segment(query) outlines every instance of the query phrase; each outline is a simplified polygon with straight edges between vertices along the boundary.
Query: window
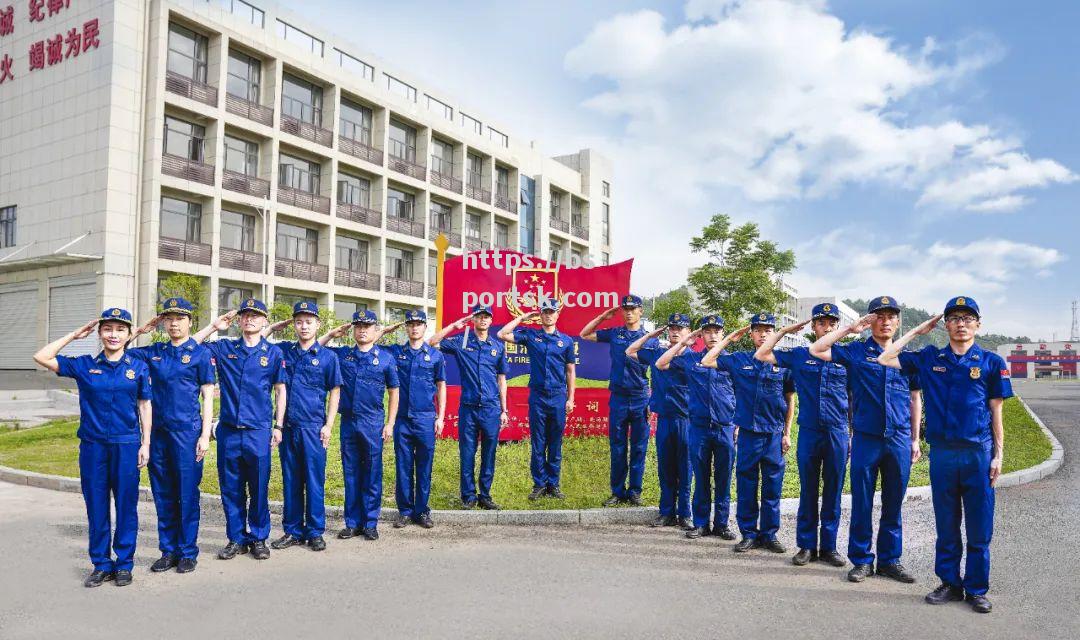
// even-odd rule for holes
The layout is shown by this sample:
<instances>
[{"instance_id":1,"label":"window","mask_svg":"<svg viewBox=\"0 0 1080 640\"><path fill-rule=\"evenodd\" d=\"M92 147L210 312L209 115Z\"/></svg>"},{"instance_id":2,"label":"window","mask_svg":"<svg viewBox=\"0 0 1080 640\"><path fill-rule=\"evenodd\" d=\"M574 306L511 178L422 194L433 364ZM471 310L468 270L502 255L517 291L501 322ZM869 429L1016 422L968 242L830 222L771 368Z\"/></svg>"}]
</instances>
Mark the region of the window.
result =
<instances>
[{"instance_id":1,"label":"window","mask_svg":"<svg viewBox=\"0 0 1080 640\"><path fill-rule=\"evenodd\" d=\"M334 49L338 56L338 63L340 67L369 81L374 81L374 68L370 65L338 49Z\"/></svg>"},{"instance_id":2,"label":"window","mask_svg":"<svg viewBox=\"0 0 1080 640\"><path fill-rule=\"evenodd\" d=\"M441 202L432 201L430 210L431 218L431 226L434 231L440 231L448 233L452 230L452 210L450 206Z\"/></svg>"},{"instance_id":3,"label":"window","mask_svg":"<svg viewBox=\"0 0 1080 640\"><path fill-rule=\"evenodd\" d=\"M550 198L551 202L550 207L551 214L550 216L552 220L562 220L562 213L561 204L562 200L561 193L553 189L550 192Z\"/></svg>"},{"instance_id":4,"label":"window","mask_svg":"<svg viewBox=\"0 0 1080 640\"><path fill-rule=\"evenodd\" d=\"M255 243L255 216L226 210L221 211L221 246L225 248L253 252Z\"/></svg>"},{"instance_id":5,"label":"window","mask_svg":"<svg viewBox=\"0 0 1080 640\"><path fill-rule=\"evenodd\" d=\"M429 286L435 287L437 283L437 273L438 269L437 260L437 256L429 254L428 265L428 280Z\"/></svg>"},{"instance_id":6,"label":"window","mask_svg":"<svg viewBox=\"0 0 1080 640\"><path fill-rule=\"evenodd\" d=\"M370 108L342 99L339 119L341 136L361 143L370 146L372 138L372 130L373 112Z\"/></svg>"},{"instance_id":7,"label":"window","mask_svg":"<svg viewBox=\"0 0 1080 640\"><path fill-rule=\"evenodd\" d=\"M608 204L604 203L602 206L602 238L605 245L610 245L610 208Z\"/></svg>"},{"instance_id":8,"label":"window","mask_svg":"<svg viewBox=\"0 0 1080 640\"><path fill-rule=\"evenodd\" d=\"M391 187L387 189L388 195L388 215L409 220L413 220L413 213L415 197L414 194L406 192Z\"/></svg>"},{"instance_id":9,"label":"window","mask_svg":"<svg viewBox=\"0 0 1080 640\"><path fill-rule=\"evenodd\" d=\"M509 168L498 166L496 169L496 192L498 196L508 200L509 186Z\"/></svg>"},{"instance_id":10,"label":"window","mask_svg":"<svg viewBox=\"0 0 1080 640\"><path fill-rule=\"evenodd\" d=\"M453 109L448 105L429 95L426 95L428 109L440 115L451 122L453 121Z\"/></svg>"},{"instance_id":11,"label":"window","mask_svg":"<svg viewBox=\"0 0 1080 640\"><path fill-rule=\"evenodd\" d=\"M304 80L285 74L283 78L282 97L282 113L301 121L310 123L318 127L322 126L322 107L323 93L322 88Z\"/></svg>"},{"instance_id":12,"label":"window","mask_svg":"<svg viewBox=\"0 0 1080 640\"><path fill-rule=\"evenodd\" d=\"M195 161L202 162L205 131L204 127L166 115L165 119L164 142L164 153Z\"/></svg>"},{"instance_id":13,"label":"window","mask_svg":"<svg viewBox=\"0 0 1080 640\"><path fill-rule=\"evenodd\" d=\"M318 234L316 230L290 224L279 222L277 226L277 242L276 253L277 257L301 262L316 263L318 244Z\"/></svg>"},{"instance_id":14,"label":"window","mask_svg":"<svg viewBox=\"0 0 1080 640\"><path fill-rule=\"evenodd\" d=\"M417 98L417 90L413 87L393 77L388 74L384 74L387 81L387 87L390 92L406 98L409 102L416 102Z\"/></svg>"},{"instance_id":15,"label":"window","mask_svg":"<svg viewBox=\"0 0 1080 640\"><path fill-rule=\"evenodd\" d=\"M224 135L224 154L225 164L224 169L230 171L253 177L257 176L258 170L258 144L229 135Z\"/></svg>"},{"instance_id":16,"label":"window","mask_svg":"<svg viewBox=\"0 0 1080 640\"><path fill-rule=\"evenodd\" d=\"M371 183L368 179L344 173L339 173L338 186L338 203L370 208Z\"/></svg>"},{"instance_id":17,"label":"window","mask_svg":"<svg viewBox=\"0 0 1080 640\"><path fill-rule=\"evenodd\" d=\"M168 38L167 70L178 74L205 85L207 77L207 61L208 41L206 37L179 25L170 23Z\"/></svg>"},{"instance_id":18,"label":"window","mask_svg":"<svg viewBox=\"0 0 1080 640\"><path fill-rule=\"evenodd\" d=\"M406 309L388 306L386 308L387 320L388 318L387 324L395 324L404 321L406 314Z\"/></svg>"},{"instance_id":19,"label":"window","mask_svg":"<svg viewBox=\"0 0 1080 640\"><path fill-rule=\"evenodd\" d=\"M610 254L606 252L602 252L601 255L601 260L602 265L606 265L605 266L610 264Z\"/></svg>"},{"instance_id":20,"label":"window","mask_svg":"<svg viewBox=\"0 0 1080 640\"><path fill-rule=\"evenodd\" d=\"M279 157L279 186L295 189L313 194L319 194L321 184L320 180L321 168L319 164L281 153Z\"/></svg>"},{"instance_id":21,"label":"window","mask_svg":"<svg viewBox=\"0 0 1080 640\"><path fill-rule=\"evenodd\" d=\"M462 112L459 112L461 116L461 124L467 129L478 135L482 135L482 123L478 120L471 117Z\"/></svg>"},{"instance_id":22,"label":"window","mask_svg":"<svg viewBox=\"0 0 1080 640\"><path fill-rule=\"evenodd\" d=\"M311 52L322 58L324 51L324 42L303 31L279 19L278 22L278 35L283 39Z\"/></svg>"},{"instance_id":23,"label":"window","mask_svg":"<svg viewBox=\"0 0 1080 640\"><path fill-rule=\"evenodd\" d=\"M275 295L275 304L283 304L287 306L291 309L295 304L303 302L314 304L318 301L313 297L305 296L296 294L280 293Z\"/></svg>"},{"instance_id":24,"label":"window","mask_svg":"<svg viewBox=\"0 0 1080 640\"><path fill-rule=\"evenodd\" d=\"M509 247L509 226L505 223L499 222L495 222L495 246L505 248Z\"/></svg>"},{"instance_id":25,"label":"window","mask_svg":"<svg viewBox=\"0 0 1080 640\"><path fill-rule=\"evenodd\" d=\"M413 254L411 251L387 245L386 250L386 275L390 277L408 280L413 280Z\"/></svg>"},{"instance_id":26,"label":"window","mask_svg":"<svg viewBox=\"0 0 1080 640\"><path fill-rule=\"evenodd\" d=\"M368 273L368 254L369 242L365 240L349 236L339 235L336 240L336 267L356 272Z\"/></svg>"},{"instance_id":27,"label":"window","mask_svg":"<svg viewBox=\"0 0 1080 640\"><path fill-rule=\"evenodd\" d=\"M431 167L432 171L446 176L454 176L454 150L452 144L433 138L432 140Z\"/></svg>"},{"instance_id":28,"label":"window","mask_svg":"<svg viewBox=\"0 0 1080 640\"><path fill-rule=\"evenodd\" d=\"M218 308L218 313L222 314L239 308L243 300L255 297L252 289L238 287L227 285L223 283L219 285ZM233 322L227 332L219 332L219 337L235 337L239 336L241 332L238 324Z\"/></svg>"},{"instance_id":29,"label":"window","mask_svg":"<svg viewBox=\"0 0 1080 640\"><path fill-rule=\"evenodd\" d=\"M260 28L264 28L264 12L251 4L243 0L219 0L225 11L231 13L246 22Z\"/></svg>"},{"instance_id":30,"label":"window","mask_svg":"<svg viewBox=\"0 0 1080 640\"><path fill-rule=\"evenodd\" d=\"M610 197L610 184L606 181L602 181L602 195L605 197Z\"/></svg>"},{"instance_id":31,"label":"window","mask_svg":"<svg viewBox=\"0 0 1080 640\"><path fill-rule=\"evenodd\" d=\"M17 206L9 206L0 209L0 248L6 248L15 246L16 242Z\"/></svg>"},{"instance_id":32,"label":"window","mask_svg":"<svg viewBox=\"0 0 1080 640\"><path fill-rule=\"evenodd\" d=\"M504 134L494 129L489 126L488 128L489 134L489 138L494 141L498 144L503 147L508 147L508 137Z\"/></svg>"},{"instance_id":33,"label":"window","mask_svg":"<svg viewBox=\"0 0 1080 640\"><path fill-rule=\"evenodd\" d=\"M472 153L467 154L467 166L468 164L467 178L468 184L474 188L481 189L483 184L483 157Z\"/></svg>"},{"instance_id":34,"label":"window","mask_svg":"<svg viewBox=\"0 0 1080 640\"><path fill-rule=\"evenodd\" d=\"M201 238L201 204L163 196L161 200L160 237L182 240L188 242L199 242Z\"/></svg>"},{"instance_id":35,"label":"window","mask_svg":"<svg viewBox=\"0 0 1080 640\"><path fill-rule=\"evenodd\" d=\"M238 97L253 103L260 103L261 67L261 61L245 54L230 50L229 55L226 90L228 94Z\"/></svg>"},{"instance_id":36,"label":"window","mask_svg":"<svg viewBox=\"0 0 1080 640\"><path fill-rule=\"evenodd\" d=\"M561 247L558 243L552 242L550 248L550 254L549 261L554 262L559 262L561 251Z\"/></svg>"},{"instance_id":37,"label":"window","mask_svg":"<svg viewBox=\"0 0 1080 640\"><path fill-rule=\"evenodd\" d=\"M467 211L465 219L465 236L470 239L479 240L481 239L481 216Z\"/></svg>"},{"instance_id":38,"label":"window","mask_svg":"<svg viewBox=\"0 0 1080 640\"><path fill-rule=\"evenodd\" d=\"M584 217L582 209L582 202L576 199L572 199L571 204L571 224L578 227L584 226Z\"/></svg>"},{"instance_id":39,"label":"window","mask_svg":"<svg viewBox=\"0 0 1080 640\"><path fill-rule=\"evenodd\" d=\"M333 307L334 313L336 318L341 321L349 321L356 311L360 311L367 310L368 306L366 303L349 301L336 296Z\"/></svg>"},{"instance_id":40,"label":"window","mask_svg":"<svg viewBox=\"0 0 1080 640\"><path fill-rule=\"evenodd\" d=\"M395 120L390 120L389 141L389 154L394 157L415 163L416 157L416 141L417 133L415 128Z\"/></svg>"}]
</instances>

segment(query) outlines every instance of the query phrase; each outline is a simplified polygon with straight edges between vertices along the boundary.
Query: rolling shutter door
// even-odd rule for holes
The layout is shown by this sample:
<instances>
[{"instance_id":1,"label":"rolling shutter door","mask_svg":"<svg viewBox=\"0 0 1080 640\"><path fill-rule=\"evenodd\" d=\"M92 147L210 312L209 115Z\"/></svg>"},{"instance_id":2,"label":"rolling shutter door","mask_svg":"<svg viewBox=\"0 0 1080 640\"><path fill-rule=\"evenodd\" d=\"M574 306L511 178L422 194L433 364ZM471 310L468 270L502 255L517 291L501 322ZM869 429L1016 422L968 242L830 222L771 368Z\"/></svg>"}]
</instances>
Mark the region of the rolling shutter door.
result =
<instances>
[{"instance_id":1,"label":"rolling shutter door","mask_svg":"<svg viewBox=\"0 0 1080 640\"><path fill-rule=\"evenodd\" d=\"M90 320L100 315L101 311L98 307L96 296L96 282L51 286L49 292L49 340L53 341L81 326ZM101 348L96 331L85 339L73 341L59 353L66 356L96 355Z\"/></svg>"},{"instance_id":2,"label":"rolling shutter door","mask_svg":"<svg viewBox=\"0 0 1080 640\"><path fill-rule=\"evenodd\" d=\"M18 285L22 288L0 291L0 362L0 369L36 369L32 356L41 345L38 345L33 328L38 327L40 322L40 311L38 301L39 284L33 283L29 285Z\"/></svg>"}]
</instances>

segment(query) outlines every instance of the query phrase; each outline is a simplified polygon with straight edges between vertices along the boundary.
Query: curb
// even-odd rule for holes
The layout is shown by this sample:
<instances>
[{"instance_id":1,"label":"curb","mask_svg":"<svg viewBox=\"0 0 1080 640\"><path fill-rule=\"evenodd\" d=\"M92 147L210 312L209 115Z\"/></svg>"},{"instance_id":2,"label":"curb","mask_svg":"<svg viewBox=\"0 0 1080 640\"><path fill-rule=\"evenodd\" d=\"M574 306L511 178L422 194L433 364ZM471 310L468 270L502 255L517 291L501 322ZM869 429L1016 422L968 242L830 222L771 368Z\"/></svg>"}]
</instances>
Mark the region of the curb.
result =
<instances>
[{"instance_id":1,"label":"curb","mask_svg":"<svg viewBox=\"0 0 1080 640\"><path fill-rule=\"evenodd\" d=\"M481 525L486 524L539 526L552 525L609 525L620 524L637 525L646 524L656 517L658 509L653 507L553 510L508 510L494 511L432 510L432 518L439 523L466 525ZM1051 457L1034 467L1003 474L998 480L996 488L1014 487L1047 478L1060 468L1064 457L1064 449L1058 440L1021 397L1017 396L1024 408L1039 426L1052 444ZM81 493L80 479L39 473L0 466L0 481L21 485L68 492ZM905 502L928 500L931 496L931 486L909 488L905 496ZM799 498L782 498L780 507L781 515L796 515ZM217 509L221 504L219 495L203 493L200 500L202 508ZM343 506L326 505L326 515L329 520L343 521ZM398 516L397 509L386 507L381 510L380 521L390 521ZM150 487L139 486L139 492L141 501L153 501ZM270 501L270 511L275 514L281 514L282 501ZM842 508L850 509L851 497L846 493L842 498ZM874 496L874 505L880 505L880 491Z\"/></svg>"}]
</instances>

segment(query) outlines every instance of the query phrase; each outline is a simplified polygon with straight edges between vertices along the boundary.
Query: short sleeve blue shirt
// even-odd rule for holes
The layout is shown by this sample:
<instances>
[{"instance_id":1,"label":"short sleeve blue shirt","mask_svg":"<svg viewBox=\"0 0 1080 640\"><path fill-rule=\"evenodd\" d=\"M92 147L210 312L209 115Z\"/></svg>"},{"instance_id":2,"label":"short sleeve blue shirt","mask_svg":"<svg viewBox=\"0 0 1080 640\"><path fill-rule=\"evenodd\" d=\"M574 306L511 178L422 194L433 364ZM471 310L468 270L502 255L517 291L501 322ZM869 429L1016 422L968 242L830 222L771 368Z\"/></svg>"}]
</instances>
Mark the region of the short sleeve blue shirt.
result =
<instances>
[{"instance_id":1,"label":"short sleeve blue shirt","mask_svg":"<svg viewBox=\"0 0 1080 640\"><path fill-rule=\"evenodd\" d=\"M623 395L636 396L649 394L646 377L647 365L625 355L627 347L647 333L644 329L630 330L624 327L599 329L595 334L598 343L608 343L611 363L609 386L611 392ZM659 347L659 341L654 338L645 342L645 347Z\"/></svg>"},{"instance_id":2,"label":"short sleeve blue shirt","mask_svg":"<svg viewBox=\"0 0 1080 640\"><path fill-rule=\"evenodd\" d=\"M920 389L917 377L911 373L880 365L876 360L883 350L872 338L857 340L844 345L835 345L831 348L832 360L847 369L853 404L853 431L880 437L911 436L911 392Z\"/></svg>"},{"instance_id":3,"label":"short sleeve blue shirt","mask_svg":"<svg viewBox=\"0 0 1080 640\"><path fill-rule=\"evenodd\" d=\"M140 443L141 439L138 400L152 400L150 370L144 362L126 353L115 362L108 360L103 352L95 356L84 355L75 357L57 356L59 368L56 375L75 379L79 391L80 425L76 435L83 441L106 444L119 444Z\"/></svg>"},{"instance_id":4,"label":"short sleeve blue shirt","mask_svg":"<svg viewBox=\"0 0 1080 640\"><path fill-rule=\"evenodd\" d=\"M153 425L157 428L162 428L172 431L197 431L201 429L200 402L201 386L215 383L215 374L210 351L190 338L179 346L174 346L168 341L155 343L146 347L130 348L125 352L147 364L152 379L158 382L152 386Z\"/></svg>"},{"instance_id":5,"label":"short sleeve blue shirt","mask_svg":"<svg viewBox=\"0 0 1080 640\"><path fill-rule=\"evenodd\" d=\"M523 346L529 357L530 371L529 388L533 391L538 391L548 395L567 394L566 365L576 363L576 358L574 341L567 335L557 330L549 334L542 329L534 328L518 328L513 331L514 343Z\"/></svg>"},{"instance_id":6,"label":"short sleeve blue shirt","mask_svg":"<svg viewBox=\"0 0 1080 640\"><path fill-rule=\"evenodd\" d=\"M342 381L337 355L330 349L315 342L308 350L302 350L298 342L284 341L275 345L282 350L286 368L288 395L285 424L302 428L320 428L326 424L326 401L329 390L341 386Z\"/></svg>"},{"instance_id":7,"label":"short sleeve blue shirt","mask_svg":"<svg viewBox=\"0 0 1080 640\"><path fill-rule=\"evenodd\" d=\"M835 362L828 362L811 356L808 347L798 347L788 350L777 350L773 352L778 365L790 371L799 400L798 422L800 430L821 431L837 430L846 432L848 428L848 376L846 368Z\"/></svg>"},{"instance_id":8,"label":"short sleeve blue shirt","mask_svg":"<svg viewBox=\"0 0 1080 640\"><path fill-rule=\"evenodd\" d=\"M368 426L381 426L385 421L384 393L388 388L399 388L398 370L393 352L374 344L369 350L363 351L358 346L334 347L333 351L337 354L342 377L342 387L339 404L339 413L343 416L342 429L349 428L354 422Z\"/></svg>"},{"instance_id":9,"label":"short sleeve blue shirt","mask_svg":"<svg viewBox=\"0 0 1080 640\"><path fill-rule=\"evenodd\" d=\"M783 430L787 407L785 394L795 392L790 372L787 368L770 365L757 361L750 352L736 352L731 354L721 355L717 361L717 368L727 372L731 375L736 401L735 425L753 432L775 433Z\"/></svg>"},{"instance_id":10,"label":"short sleeve blue shirt","mask_svg":"<svg viewBox=\"0 0 1080 640\"><path fill-rule=\"evenodd\" d=\"M463 334L446 338L439 343L439 348L444 354L453 355L456 359L461 377L461 405L496 407L501 405L497 375L506 375L508 370L503 342L489 333L483 342L479 340L475 333L470 331L463 346Z\"/></svg>"},{"instance_id":11,"label":"short sleeve blue shirt","mask_svg":"<svg viewBox=\"0 0 1080 640\"><path fill-rule=\"evenodd\" d=\"M730 426L735 422L736 401L731 377L726 371L702 366L701 362L706 352L687 349L672 360L669 370L674 372L678 379L685 380L689 391L689 414L692 422L698 424L707 423L711 425Z\"/></svg>"},{"instance_id":12,"label":"short sleeve blue shirt","mask_svg":"<svg viewBox=\"0 0 1080 640\"><path fill-rule=\"evenodd\" d=\"M408 344L387 346L387 351L392 354L397 365L400 384L400 392L397 419L407 418L413 420L434 420L436 413L435 395L437 382L445 381L445 359L441 352L424 342L419 349L414 349Z\"/></svg>"},{"instance_id":13,"label":"short sleeve blue shirt","mask_svg":"<svg viewBox=\"0 0 1080 640\"><path fill-rule=\"evenodd\" d=\"M274 418L271 396L272 385L288 382L283 354L280 349L263 338L254 347L249 347L240 339L223 338L206 345L213 355L217 370L220 390L220 424L235 428L270 429Z\"/></svg>"}]
</instances>

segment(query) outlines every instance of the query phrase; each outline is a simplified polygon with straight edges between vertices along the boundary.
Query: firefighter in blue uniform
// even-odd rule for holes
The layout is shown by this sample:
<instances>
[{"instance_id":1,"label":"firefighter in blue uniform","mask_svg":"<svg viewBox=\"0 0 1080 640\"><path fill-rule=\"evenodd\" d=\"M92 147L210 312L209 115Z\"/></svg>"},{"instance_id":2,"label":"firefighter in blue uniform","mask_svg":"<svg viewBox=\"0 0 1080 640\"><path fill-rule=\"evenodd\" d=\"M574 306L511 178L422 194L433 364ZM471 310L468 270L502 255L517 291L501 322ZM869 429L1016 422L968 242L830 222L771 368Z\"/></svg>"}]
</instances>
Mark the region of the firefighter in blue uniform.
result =
<instances>
[{"instance_id":1,"label":"firefighter in blue uniform","mask_svg":"<svg viewBox=\"0 0 1080 640\"><path fill-rule=\"evenodd\" d=\"M734 338L730 336L702 357L702 366L715 366L731 375L736 401L735 425L737 430L736 477L737 499L736 517L742 538L733 550L741 553L759 547L775 553L784 553L787 549L775 538L780 522L780 503L785 465L785 455L790 445L790 432L794 417L794 388L789 370L775 365L766 365L754 359L752 352L740 352L724 355L719 353ZM760 347L775 329L775 317L769 313L759 313L750 318L750 336L755 347ZM760 480L760 504L758 496Z\"/></svg>"},{"instance_id":2,"label":"firefighter in blue uniform","mask_svg":"<svg viewBox=\"0 0 1080 640\"><path fill-rule=\"evenodd\" d=\"M341 377L337 355L317 342L320 324L318 303L303 301L294 304L292 319L276 323L263 331L265 337L292 323L298 341L281 341L276 346L283 351L286 366L288 398L286 416L279 451L282 472L283 500L282 523L285 534L270 544L273 549L284 549L304 543L313 551L325 551L325 501L326 453L330 442L334 420L338 410Z\"/></svg>"},{"instance_id":3,"label":"firefighter in blue uniform","mask_svg":"<svg viewBox=\"0 0 1080 640\"><path fill-rule=\"evenodd\" d=\"M891 344L899 323L900 306L896 298L880 295L869 302L867 315L849 326L842 326L815 341L809 348L813 357L843 365L847 369L853 408L853 433L850 452L851 516L849 531L848 558L854 566L847 574L850 581L861 582L875 573L872 518L875 487L880 476L881 490L881 512L876 548L877 574L905 583L913 583L915 579L900 562L902 554L902 506L908 483L911 465L921 457L919 436L922 400L917 377L879 364L877 359ZM869 328L871 337L841 345L835 343L849 335L856 335Z\"/></svg>"},{"instance_id":4,"label":"firefighter in blue uniform","mask_svg":"<svg viewBox=\"0 0 1080 640\"><path fill-rule=\"evenodd\" d=\"M399 514L394 523L395 528L405 528L412 521L427 529L434 526L428 505L436 437L442 435L446 403L445 362L443 354L423 341L427 325L426 312L420 309L407 311L405 322L407 340L406 344L388 346L387 350L396 362L400 384L400 397L394 430L394 444L396 463L396 480L395 495Z\"/></svg>"},{"instance_id":5,"label":"firefighter in blue uniform","mask_svg":"<svg viewBox=\"0 0 1080 640\"><path fill-rule=\"evenodd\" d=\"M725 340L723 335L724 321L719 315L709 314L700 320L698 329L685 335L671 346L656 362L657 369L671 372L676 380L685 380L688 388L689 437L688 448L694 480L692 527L685 534L690 540L711 534L726 540L734 540L736 536L730 527L731 477L736 454L734 417L736 405L730 374L712 367L702 367L702 359L711 348L741 338L749 328L737 331ZM700 336L706 350L696 351L690 347Z\"/></svg>"},{"instance_id":6,"label":"firefighter in blue uniform","mask_svg":"<svg viewBox=\"0 0 1080 640\"><path fill-rule=\"evenodd\" d=\"M679 371L657 369L656 363L668 348L659 345L651 347L645 346L667 331L669 345L678 343L682 338L691 333L689 316L681 313L672 313L666 325L640 337L626 348L626 356L649 365L652 388L648 408L657 415L656 432L657 469L660 490L659 513L652 526L678 526L686 530L691 530L690 480L692 471L689 448L689 428L688 389L686 377Z\"/></svg>"},{"instance_id":7,"label":"firefighter in blue uniform","mask_svg":"<svg viewBox=\"0 0 1080 640\"><path fill-rule=\"evenodd\" d=\"M118 587L131 584L138 527L139 469L146 465L150 456L150 435L152 427L151 382L149 369L142 361L124 352L131 335L132 318L128 310L110 307L94 320L43 347L33 357L35 362L60 376L74 378L79 388L80 422L78 431L80 480L87 512L89 545L88 550L94 569L84 582L85 587L96 587L109 580L115 580ZM97 356L62 357L59 352L72 341L89 337L96 327L103 349ZM116 524L112 531L109 498L114 500Z\"/></svg>"},{"instance_id":8,"label":"firefighter in blue uniform","mask_svg":"<svg viewBox=\"0 0 1080 640\"><path fill-rule=\"evenodd\" d=\"M639 506L650 432L647 417L649 390L646 377L647 366L635 359L627 358L625 352L628 346L647 332L641 327L642 301L639 296L630 294L623 297L620 306L606 310L584 326L581 332L581 339L609 344L611 361L609 415L609 442L611 461L610 474L611 496L604 502L604 506L615 506L623 502ZM596 330L598 326L615 315L621 309L625 326ZM645 346L654 347L660 344L654 339Z\"/></svg>"},{"instance_id":9,"label":"firefighter in blue uniform","mask_svg":"<svg viewBox=\"0 0 1080 640\"><path fill-rule=\"evenodd\" d=\"M989 588L990 546L993 528L995 493L994 487L1002 469L1004 438L1002 410L1004 399L1013 396L1008 366L998 354L982 349L974 340L982 319L978 305L971 297L961 296L948 300L943 314L931 318L900 339L879 357L881 364L918 374L926 401L926 438L930 448L930 476L937 534L935 572L942 581L940 586L925 597L929 604L938 604L965 599L976 612L989 613L993 608L986 594ZM929 345L917 352L901 352L902 348L916 336L928 334L943 316L950 344L941 348ZM961 531L962 522L966 532L966 567L961 578L960 562L964 547Z\"/></svg>"},{"instance_id":10,"label":"firefighter in blue uniform","mask_svg":"<svg viewBox=\"0 0 1080 640\"><path fill-rule=\"evenodd\" d=\"M370 310L354 311L351 323L342 325L325 334L318 341L325 346L334 338L341 338L351 329L355 346L331 347L337 355L342 377L342 385L339 403L342 465L344 489L344 527L338 534L339 540L360 536L371 541L379 539L377 527L382 501L383 477L383 446L393 436L393 416L397 415L399 382L397 365L390 352L376 344L383 334L395 330L400 324L380 328L376 314ZM388 397L388 406L384 413L384 392Z\"/></svg>"},{"instance_id":11,"label":"firefighter in blue uniform","mask_svg":"<svg viewBox=\"0 0 1080 640\"><path fill-rule=\"evenodd\" d=\"M849 430L847 370L837 363L829 363L811 356L808 347L775 350L776 345L785 335L796 334L810 324L816 339L838 327L840 316L835 303L821 303L813 307L810 319L785 327L769 336L753 355L756 359L768 365L778 365L791 371L799 401L799 430L796 455L800 481L800 498L797 519L796 543L799 549L792 561L797 567L820 560L836 567L843 567L847 562L836 550L836 541L841 512L841 500L850 441ZM818 536L819 518L819 485L821 489L820 520L820 540Z\"/></svg>"},{"instance_id":12,"label":"firefighter in blue uniform","mask_svg":"<svg viewBox=\"0 0 1080 640\"><path fill-rule=\"evenodd\" d=\"M239 309L225 314L196 334L195 340L200 343L216 331L227 331L234 318L238 318L242 336L237 339L224 338L207 344L215 360L220 390L220 414L216 431L218 476L226 522L227 545L219 551L218 558L228 560L250 551L254 559L269 559L270 551L266 543L271 527L268 499L268 488L271 464L271 449L280 443L287 402L286 387L287 376L283 355L278 347L269 343L261 334L267 323L267 308L261 300L245 298Z\"/></svg>"},{"instance_id":13,"label":"firefighter in blue uniform","mask_svg":"<svg viewBox=\"0 0 1080 640\"><path fill-rule=\"evenodd\" d=\"M456 357L461 377L461 395L458 419L458 439L460 459L460 496L464 509L471 509L477 506L486 510L499 510L491 495L491 488L495 471L495 457L500 430L508 424L506 375L508 370L503 343L489 333L493 315L491 307L479 304L474 306L470 315L462 318L438 331L429 341L430 345ZM481 462L479 474L479 498L474 470L478 438L481 446ZM472 329L460 337L446 338L450 332L467 328L471 321Z\"/></svg>"},{"instance_id":14,"label":"firefighter in blue uniform","mask_svg":"<svg viewBox=\"0 0 1080 640\"><path fill-rule=\"evenodd\" d=\"M572 338L556 329L561 307L556 299L545 299L540 302L540 310L518 316L502 327L497 336L505 342L520 345L528 354L530 366L529 385L529 422L531 446L530 461L533 488L528 498L535 501L545 496L561 499L565 497L560 488L562 446L566 417L574 408L576 369L575 343ZM540 321L540 328L518 328L522 322Z\"/></svg>"},{"instance_id":15,"label":"firefighter in blue uniform","mask_svg":"<svg viewBox=\"0 0 1080 640\"><path fill-rule=\"evenodd\" d=\"M128 353L145 362L155 383L152 387L153 420L155 428L152 432L148 471L157 514L160 558L152 564L151 571L163 572L175 567L179 573L189 573L196 568L199 550L197 543L200 518L200 484L203 474L203 459L209 448L212 423L215 373L210 350L191 339L194 306L184 298L173 297L163 301L161 314L134 333L132 343L139 335L152 332L159 324L163 325L169 340L142 347L128 349Z\"/></svg>"}]
</instances>

